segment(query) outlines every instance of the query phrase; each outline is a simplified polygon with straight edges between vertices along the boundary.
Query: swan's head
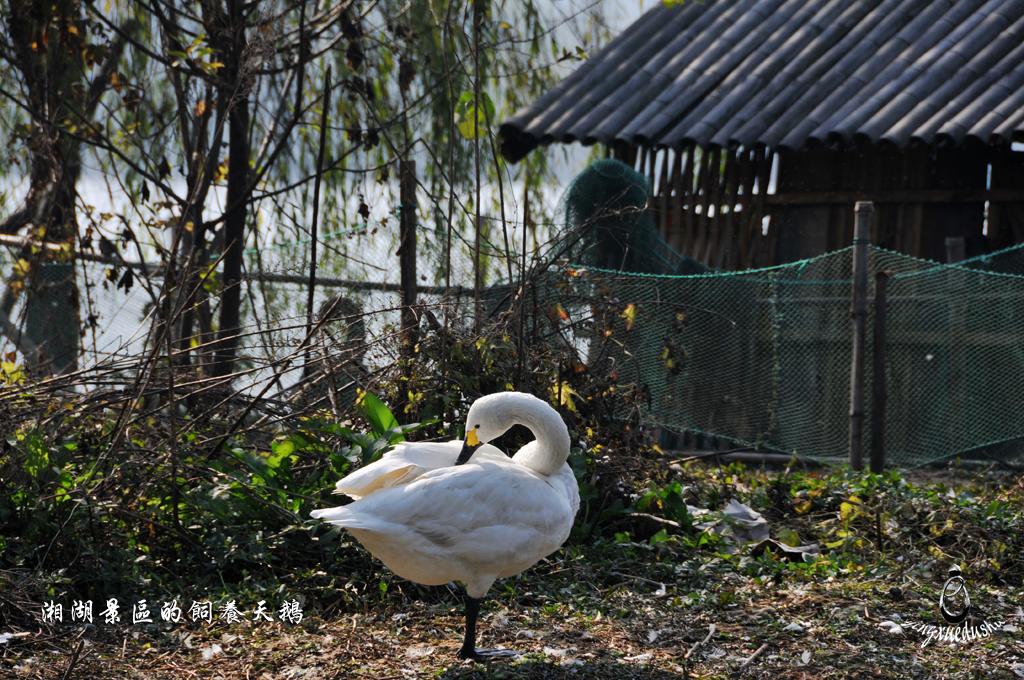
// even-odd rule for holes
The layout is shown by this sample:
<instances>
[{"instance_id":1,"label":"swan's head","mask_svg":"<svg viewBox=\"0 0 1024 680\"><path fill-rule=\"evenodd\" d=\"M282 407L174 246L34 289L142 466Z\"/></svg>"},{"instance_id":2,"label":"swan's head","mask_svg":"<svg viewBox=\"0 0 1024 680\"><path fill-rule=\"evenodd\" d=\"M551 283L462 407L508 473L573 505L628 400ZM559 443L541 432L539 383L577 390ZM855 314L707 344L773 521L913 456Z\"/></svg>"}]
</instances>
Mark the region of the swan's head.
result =
<instances>
[{"instance_id":1,"label":"swan's head","mask_svg":"<svg viewBox=\"0 0 1024 680\"><path fill-rule=\"evenodd\" d=\"M465 430L466 435L462 450L456 464L462 464L469 460L478 447L499 437L516 424L535 420L538 415L553 416L562 422L555 411L544 401L529 394L517 392L504 392L489 395L479 398L472 404L467 417Z\"/></svg>"}]
</instances>

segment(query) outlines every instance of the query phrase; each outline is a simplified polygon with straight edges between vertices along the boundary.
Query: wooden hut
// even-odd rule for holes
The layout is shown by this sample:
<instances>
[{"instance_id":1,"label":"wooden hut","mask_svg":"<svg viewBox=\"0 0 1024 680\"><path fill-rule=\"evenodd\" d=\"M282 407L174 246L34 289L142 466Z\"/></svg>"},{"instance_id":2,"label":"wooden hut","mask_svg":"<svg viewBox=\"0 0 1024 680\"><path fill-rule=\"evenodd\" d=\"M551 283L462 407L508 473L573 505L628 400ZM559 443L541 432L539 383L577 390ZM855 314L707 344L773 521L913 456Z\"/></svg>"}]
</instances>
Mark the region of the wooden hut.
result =
<instances>
[{"instance_id":1,"label":"wooden hut","mask_svg":"<svg viewBox=\"0 0 1024 680\"><path fill-rule=\"evenodd\" d=\"M599 143L650 177L661 235L680 252L716 268L744 268L790 261L847 245L851 242L854 201L876 202L875 244L924 258L946 260L946 237L962 237L968 257L1024 240L1024 153L1013 150L1012 142L1024 139L1024 0L706 0L656 5L564 81L501 125L503 155L514 163L539 145L561 142Z\"/></svg>"}]
</instances>

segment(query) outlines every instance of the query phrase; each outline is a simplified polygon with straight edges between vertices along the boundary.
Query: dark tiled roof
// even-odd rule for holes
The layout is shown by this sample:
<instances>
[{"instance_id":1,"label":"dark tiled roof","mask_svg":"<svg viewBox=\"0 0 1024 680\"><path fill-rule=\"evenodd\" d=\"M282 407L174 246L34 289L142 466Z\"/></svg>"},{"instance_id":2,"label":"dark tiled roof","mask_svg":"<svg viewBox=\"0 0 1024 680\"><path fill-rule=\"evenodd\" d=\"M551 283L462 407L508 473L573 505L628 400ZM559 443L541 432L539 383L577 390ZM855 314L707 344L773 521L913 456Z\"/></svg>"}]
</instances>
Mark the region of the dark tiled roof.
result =
<instances>
[{"instance_id":1,"label":"dark tiled roof","mask_svg":"<svg viewBox=\"0 0 1024 680\"><path fill-rule=\"evenodd\" d=\"M958 143L967 138L999 143L1024 136L1024 0L688 0L670 7L660 2L556 87L502 125L503 154L514 161L542 143L580 141L584 143L623 141L638 144L675 147L688 142L719 146L759 144L798 148L811 141L885 140L903 146L912 141Z\"/></svg>"}]
</instances>

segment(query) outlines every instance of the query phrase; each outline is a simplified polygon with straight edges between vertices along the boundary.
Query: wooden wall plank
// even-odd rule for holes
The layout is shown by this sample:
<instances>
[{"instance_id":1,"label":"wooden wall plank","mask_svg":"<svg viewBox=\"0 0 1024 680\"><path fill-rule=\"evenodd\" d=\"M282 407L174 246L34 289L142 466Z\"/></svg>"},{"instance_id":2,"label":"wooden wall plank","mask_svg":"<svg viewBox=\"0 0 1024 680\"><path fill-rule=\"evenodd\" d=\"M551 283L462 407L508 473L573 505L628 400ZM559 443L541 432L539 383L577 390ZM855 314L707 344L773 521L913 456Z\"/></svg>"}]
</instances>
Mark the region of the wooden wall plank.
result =
<instances>
[{"instance_id":1,"label":"wooden wall plank","mask_svg":"<svg viewBox=\"0 0 1024 680\"><path fill-rule=\"evenodd\" d=\"M741 254L740 268L749 268L757 265L760 260L759 255L764 237L762 233L762 223L765 213L768 188L771 173L772 157L772 151L762 146L755 150L757 169L755 180L757 184L756 193L752 193L751 202L752 208L747 219Z\"/></svg>"},{"instance_id":2,"label":"wooden wall plank","mask_svg":"<svg viewBox=\"0 0 1024 680\"><path fill-rule=\"evenodd\" d=\"M669 232L668 242L674 249L679 250L682 243L683 215L684 202L688 199L684 190L683 163L684 156L691 152L682 148L676 150L671 182L672 188L671 222ZM687 158L686 164L690 163Z\"/></svg>"},{"instance_id":3,"label":"wooden wall plank","mask_svg":"<svg viewBox=\"0 0 1024 680\"><path fill-rule=\"evenodd\" d=\"M724 183L723 199L719 203L719 208L724 209L718 222L719 230L717 245L711 265L714 269L721 269L725 267L729 252L733 249L734 239L735 211L743 167L743 158L746 150L734 149L729 154L728 163Z\"/></svg>"},{"instance_id":4,"label":"wooden wall plank","mask_svg":"<svg viewBox=\"0 0 1024 680\"><path fill-rule=\"evenodd\" d=\"M690 207L696 205L700 208L696 215L695 237L690 251L686 254L703 263L702 256L708 237L708 220L707 215L708 199L712 189L712 175L717 174L718 148L703 149L698 182L699 191Z\"/></svg>"},{"instance_id":5,"label":"wooden wall plank","mask_svg":"<svg viewBox=\"0 0 1024 680\"><path fill-rule=\"evenodd\" d=\"M683 203L685 207L684 218L684 225L681 237L680 252L684 254L688 253L694 237L695 220L694 203L694 185L699 152L696 144L690 143L687 148L687 155L682 183L684 191L683 198Z\"/></svg>"},{"instance_id":6,"label":"wooden wall plank","mask_svg":"<svg viewBox=\"0 0 1024 680\"><path fill-rule=\"evenodd\" d=\"M991 159L992 168L987 240L989 248L993 250L1007 247L1018 242L1024 242L1024 201L1013 202L1003 198L1006 194L1024 188L1024 154L1004 147L994 152Z\"/></svg>"},{"instance_id":7,"label":"wooden wall plank","mask_svg":"<svg viewBox=\"0 0 1024 680\"><path fill-rule=\"evenodd\" d=\"M669 173L671 149L665 148L660 151L661 163L658 186L658 193L654 195L657 200L657 209L656 223L660 235L667 243L669 235L671 188L669 181Z\"/></svg>"}]
</instances>

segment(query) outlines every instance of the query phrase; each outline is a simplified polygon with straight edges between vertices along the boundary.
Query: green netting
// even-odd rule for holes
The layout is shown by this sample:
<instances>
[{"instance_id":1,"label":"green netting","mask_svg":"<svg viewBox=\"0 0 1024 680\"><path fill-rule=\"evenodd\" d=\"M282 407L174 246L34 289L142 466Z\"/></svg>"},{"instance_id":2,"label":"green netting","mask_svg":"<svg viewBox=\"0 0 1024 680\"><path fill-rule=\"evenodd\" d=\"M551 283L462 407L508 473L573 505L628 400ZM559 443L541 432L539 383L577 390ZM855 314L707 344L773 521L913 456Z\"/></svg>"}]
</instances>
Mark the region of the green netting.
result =
<instances>
[{"instance_id":1,"label":"green netting","mask_svg":"<svg viewBox=\"0 0 1024 680\"><path fill-rule=\"evenodd\" d=\"M695 260L681 255L670 247L658 234L652 212L648 208L652 194L647 179L627 165L615 159L603 159L593 163L572 181L563 200L569 241L565 251L569 260L591 266L634 272L674 274L690 274L708 270Z\"/></svg>"},{"instance_id":2,"label":"green netting","mask_svg":"<svg viewBox=\"0 0 1024 680\"><path fill-rule=\"evenodd\" d=\"M1017 246L958 264L926 266L894 276L889 287L889 331L887 335L887 382L891 396L887 411L886 446L895 460L920 461L982 449L1000 456L1019 455L1024 428L1024 310L1024 246Z\"/></svg>"},{"instance_id":3,"label":"green netting","mask_svg":"<svg viewBox=\"0 0 1024 680\"><path fill-rule=\"evenodd\" d=\"M799 262L760 270L680 276L639 274L576 265L546 283L544 304L560 304L575 324L578 344L584 347L590 370L613 372L621 388L635 391L637 413L644 422L672 430L702 433L771 451L791 453L839 462L848 456L851 337L850 309L853 247ZM1024 434L1024 276L984 268L976 262L945 266L873 247L869 259L871 271L890 271L886 379L889 396L885 430L887 461L892 465L915 466L1000 443L1020 444ZM871 418L873 308L868 323L865 393L866 424ZM1017 249L993 260L1003 266L1024 253ZM865 453L871 445L869 428L865 427ZM874 297L873 276L869 299Z\"/></svg>"},{"instance_id":4,"label":"green netting","mask_svg":"<svg viewBox=\"0 0 1024 680\"><path fill-rule=\"evenodd\" d=\"M646 185L616 166L604 165L599 176L575 182L567 200L570 228L589 222L596 227L581 239L572 265L539 286L542 305L560 305L591 370L614 375L621 389L637 395L633 412L618 414L674 431L702 433L763 449L840 462L848 457L851 344L852 247L794 263L758 270L680 275L666 274L663 242L655 248L653 224L639 202L647 197ZM1024 245L950 266L872 247L869 252L869 272L890 272L885 376L888 393L885 440L888 465L915 466L977 450L1017 456L1024 438ZM873 306L868 320L865 380L865 459L871 447ZM619 260L646 273L608 264ZM587 201L572 195L585 186ZM872 274L868 300L876 294ZM615 172L625 179L616 191Z\"/></svg>"}]
</instances>

